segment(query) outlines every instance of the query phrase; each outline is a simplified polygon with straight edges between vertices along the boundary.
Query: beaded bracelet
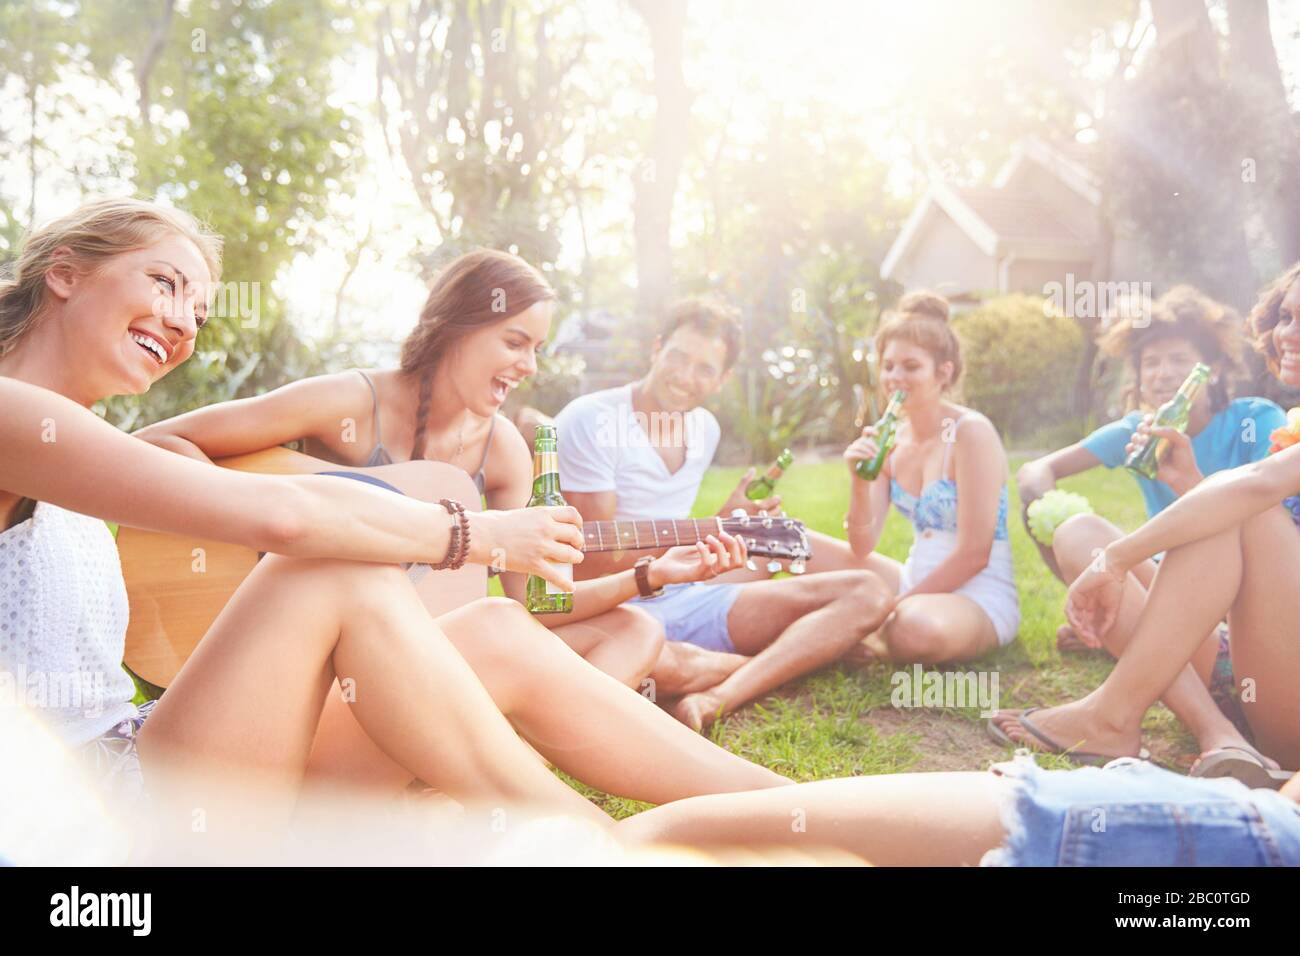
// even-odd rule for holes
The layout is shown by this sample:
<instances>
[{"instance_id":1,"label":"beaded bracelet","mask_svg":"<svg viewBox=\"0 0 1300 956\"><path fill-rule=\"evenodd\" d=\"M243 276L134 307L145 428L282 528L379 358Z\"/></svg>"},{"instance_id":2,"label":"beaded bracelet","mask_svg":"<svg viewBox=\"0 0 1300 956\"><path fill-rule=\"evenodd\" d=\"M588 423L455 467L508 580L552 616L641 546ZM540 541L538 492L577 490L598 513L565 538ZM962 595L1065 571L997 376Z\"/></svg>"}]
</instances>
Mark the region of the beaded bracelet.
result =
<instances>
[{"instance_id":1,"label":"beaded bracelet","mask_svg":"<svg viewBox=\"0 0 1300 956\"><path fill-rule=\"evenodd\" d=\"M462 568L469 557L469 515L465 513L465 506L453 498L444 498L438 503L447 509L447 514L454 515L456 520L455 537L455 548L448 551L446 561L448 561L447 570L458 571Z\"/></svg>"},{"instance_id":2,"label":"beaded bracelet","mask_svg":"<svg viewBox=\"0 0 1300 956\"><path fill-rule=\"evenodd\" d=\"M463 505L453 499L441 499L439 503L453 519L448 549L443 560L429 566L434 570L457 570L465 564L469 551L469 522Z\"/></svg>"},{"instance_id":3,"label":"beaded bracelet","mask_svg":"<svg viewBox=\"0 0 1300 956\"><path fill-rule=\"evenodd\" d=\"M447 499L446 504L453 504L457 510L460 532L459 542L460 550L451 570L458 570L467 562L470 551L471 535L469 518L465 508L461 503Z\"/></svg>"}]
</instances>

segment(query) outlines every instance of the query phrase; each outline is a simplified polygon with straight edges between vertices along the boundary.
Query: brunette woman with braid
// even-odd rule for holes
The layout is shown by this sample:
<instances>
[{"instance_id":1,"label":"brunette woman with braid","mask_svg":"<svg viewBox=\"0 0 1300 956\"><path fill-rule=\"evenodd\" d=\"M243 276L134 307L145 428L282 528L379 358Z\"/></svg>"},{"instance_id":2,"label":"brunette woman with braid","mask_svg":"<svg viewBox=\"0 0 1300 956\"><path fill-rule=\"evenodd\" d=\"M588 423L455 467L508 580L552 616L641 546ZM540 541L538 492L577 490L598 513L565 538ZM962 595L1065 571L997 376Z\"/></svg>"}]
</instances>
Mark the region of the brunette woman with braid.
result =
<instances>
[{"instance_id":1,"label":"brunette woman with braid","mask_svg":"<svg viewBox=\"0 0 1300 956\"><path fill-rule=\"evenodd\" d=\"M536 356L550 333L555 293L539 272L516 256L481 248L449 262L434 282L417 324L403 344L400 368L345 372L297 381L261 396L209 406L142 429L136 436L162 447L205 460L252 452L301 438L314 456L355 467L419 459L435 459L460 467L474 478L490 509L521 508L530 498L533 466L531 444L499 410L511 391L537 371ZM632 571L577 585L572 613L539 619L593 665L633 688L653 673L658 694L671 697L701 688L683 680L719 682L741 659L734 655L704 655L712 670L681 659L695 648L664 648L663 628L648 613L620 603L638 594ZM656 560L650 569L651 586L711 578L717 568L677 551ZM505 594L522 602L526 576L506 572L501 579Z\"/></svg>"},{"instance_id":2,"label":"brunette woman with braid","mask_svg":"<svg viewBox=\"0 0 1300 956\"><path fill-rule=\"evenodd\" d=\"M572 507L471 512L328 476L253 474L199 463L126 436L89 410L109 395L141 394L192 355L220 269L220 239L180 212L133 199L95 201L32 232L0 286L0 604L12 610L0 617L0 678L75 675L79 692L25 699L41 722L91 765L119 808L147 793L161 797L171 770L200 770L204 781L237 788L263 777L277 795L266 824L281 825L305 780L333 774L319 743L333 732L328 706L339 703L355 737L331 740L334 750L356 747L355 767L372 767L363 783L399 791L417 777L459 801L497 805L538 804L603 822L606 816L543 766L524 740L573 776L599 789L657 803L696 794L785 784L785 778L731 754L693 733L633 691L580 660L514 601L485 598L434 619L400 565L419 562L437 568L504 559L507 569L559 581L553 563L581 561L581 519ZM106 520L141 529L209 538L267 552L223 609L157 705L133 706L134 685L121 667L129 614L124 574ZM234 835L232 819L195 792L173 804L188 831L190 807L208 808L208 832ZM720 541L694 550L699 564L730 566L734 541ZM362 690L347 705L329 692L337 674L348 674ZM691 549L682 548L668 566L687 566ZM256 809L235 794L231 814Z\"/></svg>"}]
</instances>

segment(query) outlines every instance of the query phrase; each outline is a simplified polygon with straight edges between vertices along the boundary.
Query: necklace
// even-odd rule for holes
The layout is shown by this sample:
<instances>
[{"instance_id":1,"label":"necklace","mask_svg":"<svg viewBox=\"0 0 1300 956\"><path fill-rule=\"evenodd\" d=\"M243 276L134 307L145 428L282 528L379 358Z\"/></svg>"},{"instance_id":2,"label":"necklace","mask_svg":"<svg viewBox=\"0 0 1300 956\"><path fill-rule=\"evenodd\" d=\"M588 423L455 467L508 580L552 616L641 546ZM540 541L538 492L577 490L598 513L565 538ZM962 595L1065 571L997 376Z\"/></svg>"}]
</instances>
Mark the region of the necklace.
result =
<instances>
[{"instance_id":1,"label":"necklace","mask_svg":"<svg viewBox=\"0 0 1300 956\"><path fill-rule=\"evenodd\" d=\"M464 443L463 444L464 421L463 417L458 433L458 447L455 454L449 463L458 461L463 451Z\"/></svg>"}]
</instances>

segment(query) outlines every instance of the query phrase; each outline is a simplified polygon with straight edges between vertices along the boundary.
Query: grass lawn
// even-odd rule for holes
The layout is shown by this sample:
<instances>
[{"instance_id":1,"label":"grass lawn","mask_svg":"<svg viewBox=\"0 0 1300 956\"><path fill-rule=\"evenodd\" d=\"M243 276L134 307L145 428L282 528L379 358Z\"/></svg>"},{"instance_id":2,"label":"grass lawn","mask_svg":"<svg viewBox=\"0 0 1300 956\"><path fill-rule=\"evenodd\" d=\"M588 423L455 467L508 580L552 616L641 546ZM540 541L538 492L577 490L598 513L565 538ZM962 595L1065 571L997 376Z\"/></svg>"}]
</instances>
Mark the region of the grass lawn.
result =
<instances>
[{"instance_id":1,"label":"grass lawn","mask_svg":"<svg viewBox=\"0 0 1300 956\"><path fill-rule=\"evenodd\" d=\"M962 769L977 770L1011 753L988 738L977 708L895 708L890 702L896 665L879 664L863 671L837 665L794 683L716 723L710 734L719 745L800 781L851 775ZM935 668L940 671L996 671L1002 708L1058 703L1083 695L1104 679L1113 662L1102 653L1060 655L1055 649L1055 631L1063 621L1064 588L1046 568L1021 522L1013 484L1010 533L1021 603L1022 621L1017 642L972 662ZM850 475L839 460L813 464L794 464L779 486L787 511L817 530L843 538L842 523L847 506ZM1125 472L1097 469L1061 483L1065 489L1085 494L1099 512L1126 530L1136 527L1145 516L1137 486ZM1158 758L1187 768L1196 755L1194 741L1166 709L1158 705L1146 716L1144 745ZM706 477L695 507L698 515L713 514L743 473L741 468L713 468ZM892 511L878 550L903 561L911 541L911 528L901 516ZM616 815L623 816L641 805L605 796L578 785ZM1069 763L1044 756L1043 765L1069 767ZM1012 459L1013 472L1025 459Z\"/></svg>"}]
</instances>

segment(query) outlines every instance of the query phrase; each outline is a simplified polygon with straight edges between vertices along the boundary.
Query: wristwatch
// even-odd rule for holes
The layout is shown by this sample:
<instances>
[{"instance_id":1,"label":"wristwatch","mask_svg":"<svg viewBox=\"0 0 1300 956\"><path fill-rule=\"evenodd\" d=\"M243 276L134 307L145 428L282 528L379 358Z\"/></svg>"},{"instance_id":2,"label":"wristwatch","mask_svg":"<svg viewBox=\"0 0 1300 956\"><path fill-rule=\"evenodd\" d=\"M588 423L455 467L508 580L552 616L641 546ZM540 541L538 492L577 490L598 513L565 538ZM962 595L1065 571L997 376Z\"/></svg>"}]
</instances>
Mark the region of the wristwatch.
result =
<instances>
[{"instance_id":1,"label":"wristwatch","mask_svg":"<svg viewBox=\"0 0 1300 956\"><path fill-rule=\"evenodd\" d=\"M649 580L649 566L654 560L653 556L646 555L640 558L634 564L635 579L638 591L642 598L656 598L662 596L665 588L652 589Z\"/></svg>"}]
</instances>

